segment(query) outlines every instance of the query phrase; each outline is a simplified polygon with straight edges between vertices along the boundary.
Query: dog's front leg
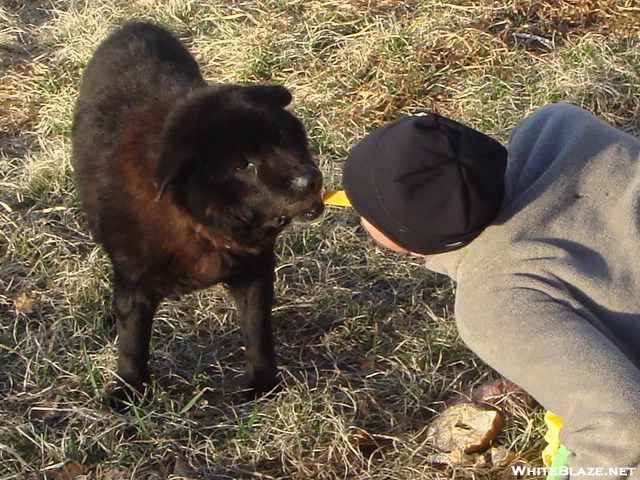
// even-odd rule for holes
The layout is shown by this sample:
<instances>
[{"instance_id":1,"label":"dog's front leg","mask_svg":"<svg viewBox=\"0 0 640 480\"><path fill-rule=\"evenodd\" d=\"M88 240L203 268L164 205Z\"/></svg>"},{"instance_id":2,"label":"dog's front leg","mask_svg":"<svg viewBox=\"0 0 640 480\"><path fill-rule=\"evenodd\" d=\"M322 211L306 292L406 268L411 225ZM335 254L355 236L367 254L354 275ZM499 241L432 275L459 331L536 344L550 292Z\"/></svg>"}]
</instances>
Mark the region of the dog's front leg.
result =
<instances>
[{"instance_id":1,"label":"dog's front leg","mask_svg":"<svg viewBox=\"0 0 640 480\"><path fill-rule=\"evenodd\" d=\"M110 402L115 409L124 409L126 402L144 394L145 386L150 380L148 363L149 359L149 350L153 317L159 301L154 295L134 286L123 277L116 272L114 279L114 293L113 304L117 323L118 341L118 375L122 380L121 384L111 395Z\"/></svg>"},{"instance_id":2,"label":"dog's front leg","mask_svg":"<svg viewBox=\"0 0 640 480\"><path fill-rule=\"evenodd\" d=\"M253 395L261 395L273 389L277 383L277 368L273 342L271 312L273 302L274 282L274 260L272 254L260 267L249 274L227 283L236 304L239 320L245 343L245 348L247 384Z\"/></svg>"}]
</instances>

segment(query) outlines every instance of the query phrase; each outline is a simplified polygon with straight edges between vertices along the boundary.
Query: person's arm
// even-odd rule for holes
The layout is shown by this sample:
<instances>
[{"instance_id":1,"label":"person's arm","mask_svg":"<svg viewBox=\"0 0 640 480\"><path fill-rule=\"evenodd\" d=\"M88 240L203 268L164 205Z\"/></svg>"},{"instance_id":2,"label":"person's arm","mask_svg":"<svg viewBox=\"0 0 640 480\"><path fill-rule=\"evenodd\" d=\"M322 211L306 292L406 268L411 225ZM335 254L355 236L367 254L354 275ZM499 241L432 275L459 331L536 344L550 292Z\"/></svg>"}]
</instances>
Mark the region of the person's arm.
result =
<instances>
[{"instance_id":1,"label":"person's arm","mask_svg":"<svg viewBox=\"0 0 640 480\"><path fill-rule=\"evenodd\" d=\"M560 440L570 452L569 465L574 469L602 466L607 475L610 468L637 467L635 475L625 476L609 475L607 479L628 478L640 478L640 371L615 343L593 325L590 313L553 298L543 283L540 288L497 288L492 292L489 287L472 289L459 286L456 305L456 319L462 339L481 358L500 373L523 388L547 409L564 420Z\"/></svg>"}]
</instances>

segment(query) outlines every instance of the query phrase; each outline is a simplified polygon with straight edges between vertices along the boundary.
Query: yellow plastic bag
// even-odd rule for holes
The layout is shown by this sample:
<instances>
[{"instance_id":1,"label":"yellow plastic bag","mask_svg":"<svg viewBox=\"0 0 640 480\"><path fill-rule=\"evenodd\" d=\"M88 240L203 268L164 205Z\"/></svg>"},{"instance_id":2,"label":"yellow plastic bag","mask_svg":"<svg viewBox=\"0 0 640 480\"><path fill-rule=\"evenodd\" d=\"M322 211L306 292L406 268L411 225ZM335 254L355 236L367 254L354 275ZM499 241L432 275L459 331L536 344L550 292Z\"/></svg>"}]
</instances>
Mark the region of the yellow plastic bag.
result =
<instances>
[{"instance_id":1,"label":"yellow plastic bag","mask_svg":"<svg viewBox=\"0 0 640 480\"><path fill-rule=\"evenodd\" d=\"M560 447L559 433L562 426L562 420L551 412L547 411L544 418L547 429L544 439L547 443L547 445L542 453L542 458L545 466L549 467L552 465L554 458Z\"/></svg>"}]
</instances>

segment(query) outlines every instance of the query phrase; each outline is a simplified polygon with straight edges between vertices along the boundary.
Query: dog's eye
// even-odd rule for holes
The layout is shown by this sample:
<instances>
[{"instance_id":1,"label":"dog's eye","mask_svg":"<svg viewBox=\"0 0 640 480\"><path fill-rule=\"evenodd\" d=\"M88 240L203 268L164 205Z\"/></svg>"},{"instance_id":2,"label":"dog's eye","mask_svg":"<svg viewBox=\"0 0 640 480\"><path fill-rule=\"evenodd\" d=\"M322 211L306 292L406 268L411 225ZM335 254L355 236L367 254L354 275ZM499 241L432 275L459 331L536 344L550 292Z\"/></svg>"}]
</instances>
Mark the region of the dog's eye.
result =
<instances>
[{"instance_id":1,"label":"dog's eye","mask_svg":"<svg viewBox=\"0 0 640 480\"><path fill-rule=\"evenodd\" d=\"M244 157L243 157L237 161L235 168L237 171L241 171L246 170L253 167L254 165L253 163L248 160Z\"/></svg>"}]
</instances>

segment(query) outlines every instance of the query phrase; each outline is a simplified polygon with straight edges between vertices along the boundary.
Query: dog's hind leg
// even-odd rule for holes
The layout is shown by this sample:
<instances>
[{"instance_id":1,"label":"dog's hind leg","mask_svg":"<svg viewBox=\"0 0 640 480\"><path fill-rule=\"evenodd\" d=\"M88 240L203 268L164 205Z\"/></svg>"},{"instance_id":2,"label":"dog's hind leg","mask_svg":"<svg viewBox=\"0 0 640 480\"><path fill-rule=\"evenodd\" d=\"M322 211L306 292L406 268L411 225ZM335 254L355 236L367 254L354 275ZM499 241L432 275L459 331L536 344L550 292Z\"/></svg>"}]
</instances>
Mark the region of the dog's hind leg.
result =
<instances>
[{"instance_id":1,"label":"dog's hind leg","mask_svg":"<svg viewBox=\"0 0 640 480\"><path fill-rule=\"evenodd\" d=\"M272 254L259 268L241 278L227 283L236 304L239 320L245 343L245 349L247 385L251 390L251 394L255 396L271 391L277 384L277 370L272 333L271 311L273 302L274 284L274 259Z\"/></svg>"},{"instance_id":2,"label":"dog's hind leg","mask_svg":"<svg viewBox=\"0 0 640 480\"><path fill-rule=\"evenodd\" d=\"M159 302L159 298L133 285L122 275L116 271L114 277L114 293L113 304L117 324L118 342L118 374L122 381L120 386L111 394L110 403L117 409L124 409L126 401L133 400L144 393L145 385L149 383L150 377L148 364L149 358L149 350L153 317Z\"/></svg>"}]
</instances>

